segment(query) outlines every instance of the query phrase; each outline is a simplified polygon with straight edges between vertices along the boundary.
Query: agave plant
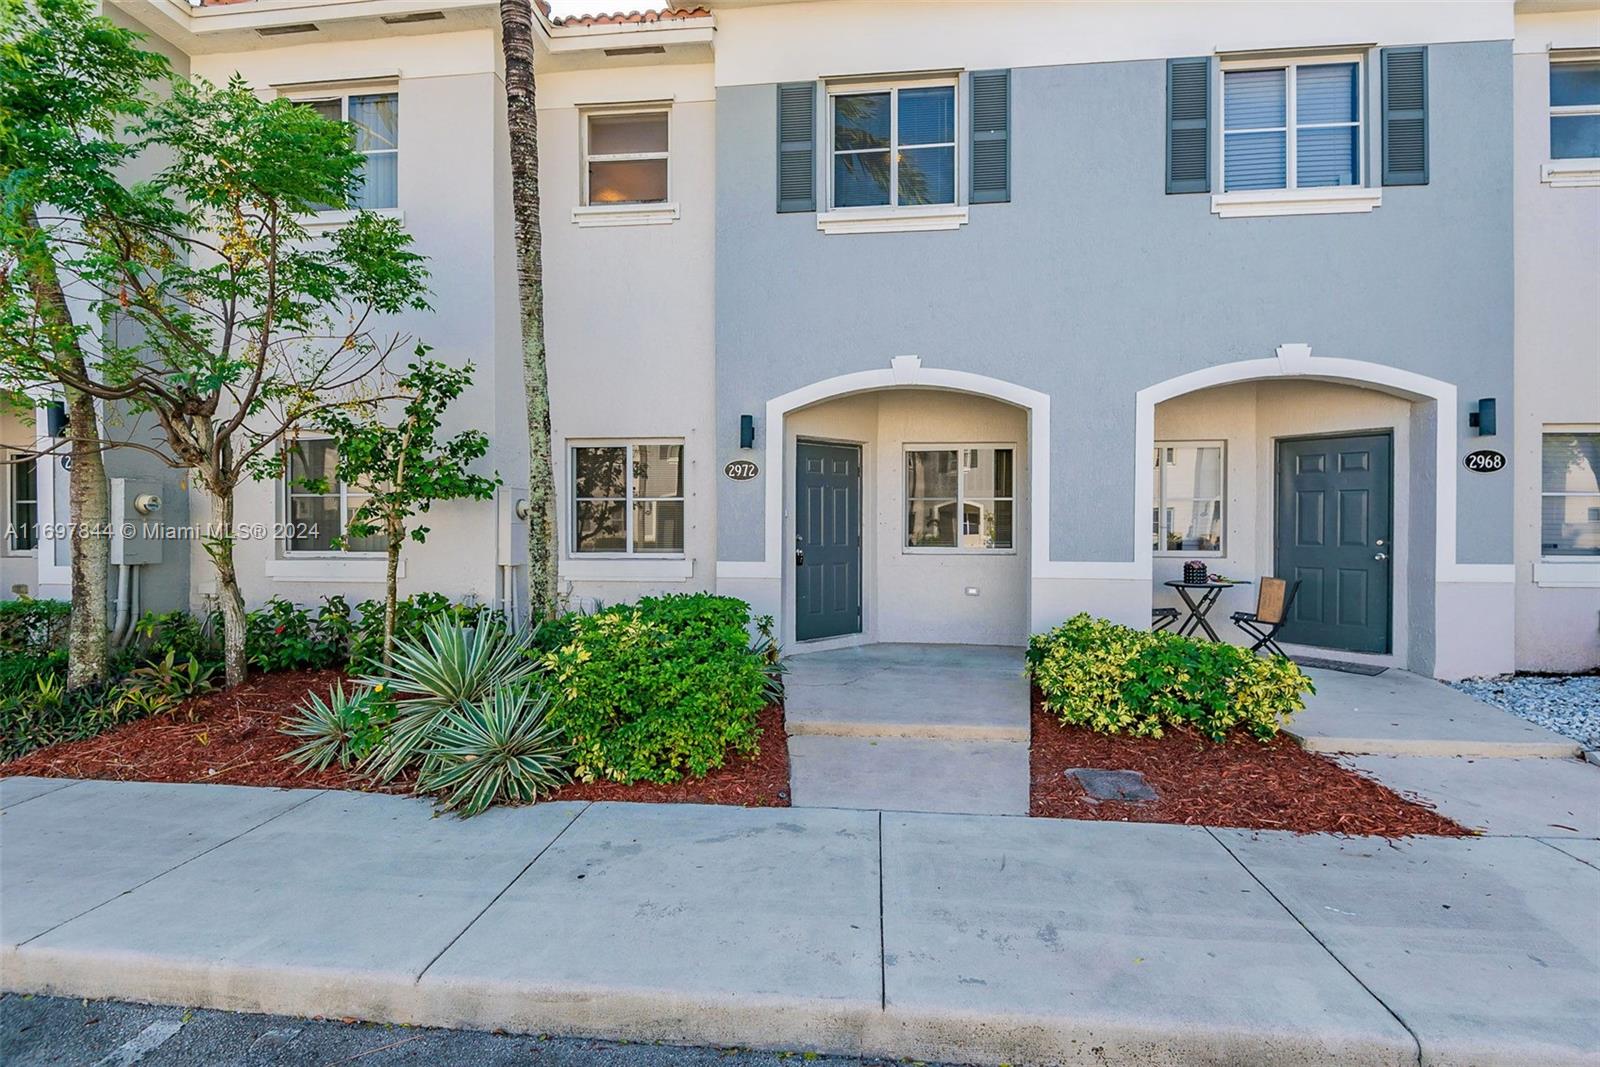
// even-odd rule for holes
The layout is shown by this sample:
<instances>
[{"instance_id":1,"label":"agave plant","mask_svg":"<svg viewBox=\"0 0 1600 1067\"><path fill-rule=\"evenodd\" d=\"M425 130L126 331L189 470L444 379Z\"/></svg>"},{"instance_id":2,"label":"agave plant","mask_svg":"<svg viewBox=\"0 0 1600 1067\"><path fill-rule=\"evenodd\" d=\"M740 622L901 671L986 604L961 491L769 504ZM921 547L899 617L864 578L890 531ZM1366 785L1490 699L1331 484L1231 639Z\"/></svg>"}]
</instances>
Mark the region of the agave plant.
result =
<instances>
[{"instance_id":1,"label":"agave plant","mask_svg":"<svg viewBox=\"0 0 1600 1067\"><path fill-rule=\"evenodd\" d=\"M358 688L348 693L341 682L331 693L327 702L313 692L299 709L296 716L281 728L282 733L302 741L300 745L278 758L297 763L305 770L321 771L335 764L346 768L370 751L381 736L388 711L380 696L369 689Z\"/></svg>"},{"instance_id":2,"label":"agave plant","mask_svg":"<svg viewBox=\"0 0 1600 1067\"><path fill-rule=\"evenodd\" d=\"M431 757L419 775L418 792L437 794L440 807L468 818L499 802L532 802L570 779L566 769L569 748L556 729L545 720L551 697L541 689L534 696L526 686L499 690L480 700L445 709L434 732Z\"/></svg>"},{"instance_id":3,"label":"agave plant","mask_svg":"<svg viewBox=\"0 0 1600 1067\"><path fill-rule=\"evenodd\" d=\"M788 667L782 657L781 647L774 636L774 619L771 615L758 617L755 621L757 636L749 651L762 660L764 674L763 697L769 705L782 702L785 690L784 676L788 673Z\"/></svg>"},{"instance_id":4,"label":"agave plant","mask_svg":"<svg viewBox=\"0 0 1600 1067\"><path fill-rule=\"evenodd\" d=\"M380 781L388 782L414 763L431 766L434 737L445 715L467 704L478 704L496 693L524 688L538 666L526 653L526 638L490 621L475 627L464 627L448 616L439 616L425 624L419 638L396 641L387 673L361 678L360 682L392 702L393 716L363 766Z\"/></svg>"}]
</instances>

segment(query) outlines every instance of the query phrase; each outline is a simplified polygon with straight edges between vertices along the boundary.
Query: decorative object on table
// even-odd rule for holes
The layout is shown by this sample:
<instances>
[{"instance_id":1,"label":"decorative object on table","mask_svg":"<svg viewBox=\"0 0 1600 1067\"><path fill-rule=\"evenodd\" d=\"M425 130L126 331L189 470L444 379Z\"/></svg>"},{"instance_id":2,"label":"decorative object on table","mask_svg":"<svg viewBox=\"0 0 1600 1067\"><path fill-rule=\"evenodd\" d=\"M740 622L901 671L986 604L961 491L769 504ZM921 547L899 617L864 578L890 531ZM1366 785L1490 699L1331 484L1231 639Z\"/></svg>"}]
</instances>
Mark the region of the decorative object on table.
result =
<instances>
[{"instance_id":1,"label":"decorative object on table","mask_svg":"<svg viewBox=\"0 0 1600 1067\"><path fill-rule=\"evenodd\" d=\"M1183 566L1183 582L1190 584L1202 584L1207 581L1208 573L1206 564L1199 560L1189 560Z\"/></svg>"}]
</instances>

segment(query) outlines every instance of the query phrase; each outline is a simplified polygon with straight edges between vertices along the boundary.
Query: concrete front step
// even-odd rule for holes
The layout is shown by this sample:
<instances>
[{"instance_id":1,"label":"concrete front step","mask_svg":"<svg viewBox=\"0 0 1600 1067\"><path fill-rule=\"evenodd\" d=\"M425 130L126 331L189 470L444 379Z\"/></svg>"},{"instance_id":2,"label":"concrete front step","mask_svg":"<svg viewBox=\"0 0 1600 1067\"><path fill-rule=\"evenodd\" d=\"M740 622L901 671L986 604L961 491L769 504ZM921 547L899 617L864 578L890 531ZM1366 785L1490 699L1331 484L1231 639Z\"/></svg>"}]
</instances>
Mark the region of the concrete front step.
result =
<instances>
[{"instance_id":1,"label":"concrete front step","mask_svg":"<svg viewBox=\"0 0 1600 1067\"><path fill-rule=\"evenodd\" d=\"M797 736L863 737L1026 742L1029 738L1029 694L1021 649L1001 646L878 644L790 657L786 686L785 714L788 733Z\"/></svg>"},{"instance_id":2,"label":"concrete front step","mask_svg":"<svg viewBox=\"0 0 1600 1067\"><path fill-rule=\"evenodd\" d=\"M825 807L964 814L1026 815L1029 807L1029 744L1025 741L955 740L897 737L860 737L802 735L789 737L792 804L798 807Z\"/></svg>"}]
</instances>

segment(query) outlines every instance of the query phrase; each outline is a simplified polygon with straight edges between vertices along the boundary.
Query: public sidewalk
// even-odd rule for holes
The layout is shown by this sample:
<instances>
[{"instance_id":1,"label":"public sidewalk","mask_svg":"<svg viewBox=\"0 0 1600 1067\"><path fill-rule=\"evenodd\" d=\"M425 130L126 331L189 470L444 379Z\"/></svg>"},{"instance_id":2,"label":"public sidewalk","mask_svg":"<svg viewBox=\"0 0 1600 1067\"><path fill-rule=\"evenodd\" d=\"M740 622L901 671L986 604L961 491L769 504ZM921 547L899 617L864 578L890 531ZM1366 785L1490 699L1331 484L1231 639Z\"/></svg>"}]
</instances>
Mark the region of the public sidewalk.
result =
<instances>
[{"instance_id":1,"label":"public sidewalk","mask_svg":"<svg viewBox=\"0 0 1600 1067\"><path fill-rule=\"evenodd\" d=\"M0 984L8 990L423 1024L986 1062L1250 1064L1536 1064L1600 1063L1600 839L1514 837L1389 841L1152 825L843 810L569 803L496 810L468 821L434 817L427 803L402 797L239 787L8 779L0 783Z\"/></svg>"}]
</instances>

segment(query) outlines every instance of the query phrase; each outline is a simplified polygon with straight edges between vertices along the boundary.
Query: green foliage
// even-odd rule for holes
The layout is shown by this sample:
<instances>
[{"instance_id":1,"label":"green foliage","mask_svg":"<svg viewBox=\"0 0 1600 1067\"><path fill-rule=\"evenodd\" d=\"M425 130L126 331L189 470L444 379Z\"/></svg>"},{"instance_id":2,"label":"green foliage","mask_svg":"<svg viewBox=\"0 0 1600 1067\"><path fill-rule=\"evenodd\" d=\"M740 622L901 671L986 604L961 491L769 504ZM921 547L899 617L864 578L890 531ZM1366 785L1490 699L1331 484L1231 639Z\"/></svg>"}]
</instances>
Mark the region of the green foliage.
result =
<instances>
[{"instance_id":1,"label":"green foliage","mask_svg":"<svg viewBox=\"0 0 1600 1067\"><path fill-rule=\"evenodd\" d=\"M124 709L118 708L112 693L104 686L92 685L69 690L65 686L65 661L58 674L39 674L27 688L0 695L0 761L13 759L44 746L93 736L119 721Z\"/></svg>"},{"instance_id":2,"label":"green foliage","mask_svg":"<svg viewBox=\"0 0 1600 1067\"><path fill-rule=\"evenodd\" d=\"M505 623L502 614L483 605L470 602L452 603L447 596L436 593L419 593L396 601L396 639L419 640L426 624L437 617L446 616L461 626L475 626L486 622ZM358 617L354 621L348 642L348 659L352 669L359 671L375 671L381 669L383 645L384 603L368 599L357 606Z\"/></svg>"},{"instance_id":3,"label":"green foliage","mask_svg":"<svg viewBox=\"0 0 1600 1067\"><path fill-rule=\"evenodd\" d=\"M781 703L784 696L784 678L788 669L781 652L781 647L774 636L775 619L769 615L759 617L753 621L758 635L751 647L751 652L762 661L765 675L763 695L767 704Z\"/></svg>"},{"instance_id":4,"label":"green foliage","mask_svg":"<svg viewBox=\"0 0 1600 1067\"><path fill-rule=\"evenodd\" d=\"M33 692L36 687L36 679L42 676L54 679L65 680L67 666L67 654L65 649L35 653L10 651L0 652L0 697L13 696Z\"/></svg>"},{"instance_id":5,"label":"green foliage","mask_svg":"<svg viewBox=\"0 0 1600 1067\"><path fill-rule=\"evenodd\" d=\"M310 610L274 596L261 608L248 613L246 620L246 656L250 663L264 671L326 668L343 663L348 653L349 611L342 598L329 598L314 618Z\"/></svg>"},{"instance_id":6,"label":"green foliage","mask_svg":"<svg viewBox=\"0 0 1600 1067\"><path fill-rule=\"evenodd\" d=\"M548 721L549 693L542 691L533 696L525 686L497 690L486 698L445 709L432 736L432 755L419 776L417 791L437 795L441 809L455 811L464 817L478 814L494 803L528 803L569 780L565 769L568 747Z\"/></svg>"},{"instance_id":7,"label":"green foliage","mask_svg":"<svg viewBox=\"0 0 1600 1067\"><path fill-rule=\"evenodd\" d=\"M312 771L324 770L336 763L341 767L348 767L364 758L380 740L383 727L392 713L390 705L370 689L359 687L347 693L341 682L325 701L313 691L291 720L282 727L282 732L303 742L281 757Z\"/></svg>"},{"instance_id":8,"label":"green foliage","mask_svg":"<svg viewBox=\"0 0 1600 1067\"><path fill-rule=\"evenodd\" d=\"M765 704L769 670L763 654L752 652L747 629L750 622L748 605L733 598L698 594L655 597L570 618L570 640L544 656L555 693L549 720L573 744L576 776L583 780L672 782L687 774L699 777L722 765L729 750L747 754L756 750L759 732L757 716Z\"/></svg>"},{"instance_id":9,"label":"green foliage","mask_svg":"<svg viewBox=\"0 0 1600 1067\"><path fill-rule=\"evenodd\" d=\"M169 705L210 691L215 687L214 678L219 664L204 662L197 658L190 658L180 664L175 661L176 652L168 650L162 658L132 671L125 685L126 689L159 695Z\"/></svg>"},{"instance_id":10,"label":"green foliage","mask_svg":"<svg viewBox=\"0 0 1600 1067\"><path fill-rule=\"evenodd\" d=\"M135 623L133 653L138 661L146 663L159 661L169 653L186 660L197 660L207 663L221 663L221 649L214 616L202 617L180 611L162 613L147 612Z\"/></svg>"},{"instance_id":11,"label":"green foliage","mask_svg":"<svg viewBox=\"0 0 1600 1067\"><path fill-rule=\"evenodd\" d=\"M446 714L466 704L480 704L492 694L526 686L537 668L526 652L525 640L491 621L472 627L463 626L447 615L439 615L424 624L420 638L397 641L387 671L361 678L361 683L393 702L394 715L364 766L380 781L389 781L410 767L420 765L424 771L432 769L438 732Z\"/></svg>"},{"instance_id":12,"label":"green foliage","mask_svg":"<svg viewBox=\"0 0 1600 1067\"><path fill-rule=\"evenodd\" d=\"M1049 709L1068 725L1081 725L1100 732L1159 737L1167 726L1190 725L1217 741L1237 727L1264 741L1273 737L1292 714L1304 708L1304 695L1315 691L1311 681L1292 661L1278 657L1260 658L1235 645L1192 640L1174 634L1137 630L1081 613L1050 632L1031 637L1027 655L1027 670Z\"/></svg>"},{"instance_id":13,"label":"green foliage","mask_svg":"<svg viewBox=\"0 0 1600 1067\"><path fill-rule=\"evenodd\" d=\"M13 600L0 601L0 653L19 653L40 654L65 647L71 605L65 601L29 599L25 597Z\"/></svg>"}]
</instances>

